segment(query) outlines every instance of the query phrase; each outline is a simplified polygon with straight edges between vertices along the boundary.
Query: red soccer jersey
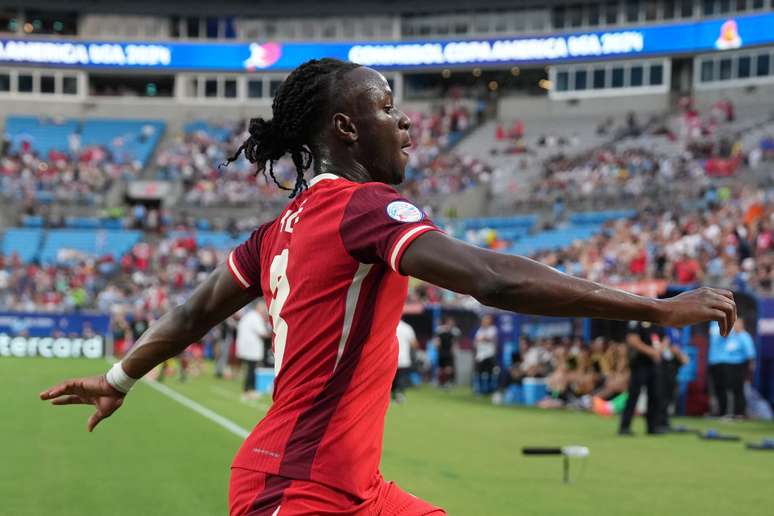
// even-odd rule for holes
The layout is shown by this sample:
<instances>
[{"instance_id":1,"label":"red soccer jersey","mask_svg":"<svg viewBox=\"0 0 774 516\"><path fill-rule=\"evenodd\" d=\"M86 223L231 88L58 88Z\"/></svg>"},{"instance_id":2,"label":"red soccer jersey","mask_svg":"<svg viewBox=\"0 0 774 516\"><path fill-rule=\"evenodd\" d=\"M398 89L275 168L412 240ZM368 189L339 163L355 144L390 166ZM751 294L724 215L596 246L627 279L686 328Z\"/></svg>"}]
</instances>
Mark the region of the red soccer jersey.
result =
<instances>
[{"instance_id":1,"label":"red soccer jersey","mask_svg":"<svg viewBox=\"0 0 774 516\"><path fill-rule=\"evenodd\" d=\"M245 287L264 294L272 323L275 376L273 406L244 442L232 466L326 484L362 498L370 497L378 486L384 422L397 363L398 350L396 332L406 298L408 278L397 271L404 251L415 238L436 228L421 210L401 197L392 187L379 183L356 183L331 174L320 174L310 181L310 187L292 201L278 218L255 231L248 240L229 253L228 265L235 278Z\"/></svg>"}]
</instances>

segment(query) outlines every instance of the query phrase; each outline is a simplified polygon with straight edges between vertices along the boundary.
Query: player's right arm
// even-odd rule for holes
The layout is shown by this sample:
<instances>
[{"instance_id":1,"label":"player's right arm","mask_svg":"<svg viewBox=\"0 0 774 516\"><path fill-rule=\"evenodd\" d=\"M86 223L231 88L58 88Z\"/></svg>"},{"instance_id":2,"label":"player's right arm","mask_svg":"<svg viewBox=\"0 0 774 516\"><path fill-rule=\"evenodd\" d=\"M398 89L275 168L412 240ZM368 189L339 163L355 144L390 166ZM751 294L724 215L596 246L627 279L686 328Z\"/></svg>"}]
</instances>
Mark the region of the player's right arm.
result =
<instances>
[{"instance_id":1,"label":"player's right arm","mask_svg":"<svg viewBox=\"0 0 774 516\"><path fill-rule=\"evenodd\" d=\"M139 379L162 362L181 353L188 345L201 339L208 331L255 298L257 292L240 284L226 265L221 265L197 288L186 302L169 311L149 328L140 338L129 354L122 360L120 366L129 378ZM88 431L92 430L101 420L109 416L122 405L125 394L112 386L103 375L68 380L41 393L41 400L51 400L54 405L79 404L93 404L97 411L88 419Z\"/></svg>"},{"instance_id":2,"label":"player's right arm","mask_svg":"<svg viewBox=\"0 0 774 516\"><path fill-rule=\"evenodd\" d=\"M404 252L399 263L400 272L456 292L473 296L482 304L510 311L538 315L648 321L667 327L679 327L714 320L719 323L722 335L728 335L736 318L736 308L731 291L703 287L668 299L654 299L636 295L614 288L568 275L528 258L498 253L472 246L436 231L428 231L415 239Z\"/></svg>"},{"instance_id":3,"label":"player's right arm","mask_svg":"<svg viewBox=\"0 0 774 516\"><path fill-rule=\"evenodd\" d=\"M169 311L146 331L121 363L126 374L133 378L140 378L162 362L179 354L190 344L198 341L209 331L255 298L255 292L242 288L225 265L221 265L195 290L186 302Z\"/></svg>"}]
</instances>

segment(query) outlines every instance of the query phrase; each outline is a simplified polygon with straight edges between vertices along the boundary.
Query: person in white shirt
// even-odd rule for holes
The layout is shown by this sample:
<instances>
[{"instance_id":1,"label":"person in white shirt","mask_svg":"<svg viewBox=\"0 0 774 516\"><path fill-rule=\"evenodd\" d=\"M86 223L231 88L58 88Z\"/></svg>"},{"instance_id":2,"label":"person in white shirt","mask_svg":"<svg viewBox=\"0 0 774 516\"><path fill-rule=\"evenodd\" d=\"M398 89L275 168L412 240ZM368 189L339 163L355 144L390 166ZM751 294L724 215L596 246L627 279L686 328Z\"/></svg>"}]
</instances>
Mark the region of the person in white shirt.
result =
<instances>
[{"instance_id":1,"label":"person in white shirt","mask_svg":"<svg viewBox=\"0 0 774 516\"><path fill-rule=\"evenodd\" d=\"M482 392L491 392L492 382L496 361L498 332L495 326L493 317L487 314L483 316L480 327L477 331L474 339L476 372L480 382Z\"/></svg>"},{"instance_id":2,"label":"person in white shirt","mask_svg":"<svg viewBox=\"0 0 774 516\"><path fill-rule=\"evenodd\" d=\"M416 348L418 344L415 332L409 324L402 320L399 323L396 331L398 344L398 366L392 387L392 400L400 403L405 401L404 389L406 384L407 378L412 366L411 350Z\"/></svg>"},{"instance_id":3,"label":"person in white shirt","mask_svg":"<svg viewBox=\"0 0 774 516\"><path fill-rule=\"evenodd\" d=\"M265 355L265 341L269 336L269 329L265 318L263 305L259 302L253 307L247 309L237 325L236 355L243 363L246 368L245 379L243 389L243 399L255 398L259 395L255 390L255 370L259 362L263 362Z\"/></svg>"}]
</instances>

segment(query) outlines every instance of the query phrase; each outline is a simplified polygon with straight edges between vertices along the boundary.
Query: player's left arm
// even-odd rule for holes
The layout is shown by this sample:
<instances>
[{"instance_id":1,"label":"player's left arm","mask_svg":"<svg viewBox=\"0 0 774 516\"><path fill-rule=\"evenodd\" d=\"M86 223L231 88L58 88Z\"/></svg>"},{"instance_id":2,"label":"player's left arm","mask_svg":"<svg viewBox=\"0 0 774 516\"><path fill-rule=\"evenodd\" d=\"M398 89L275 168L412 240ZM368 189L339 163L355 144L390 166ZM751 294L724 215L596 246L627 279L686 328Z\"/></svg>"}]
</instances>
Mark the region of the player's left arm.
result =
<instances>
[{"instance_id":1,"label":"player's left arm","mask_svg":"<svg viewBox=\"0 0 774 516\"><path fill-rule=\"evenodd\" d=\"M126 357L118 364L129 379L139 379L162 362L181 353L188 345L201 339L208 331L255 298L256 290L243 288L226 265L221 265L197 288L186 302L169 311L146 330ZM51 400L54 405L93 404L97 411L89 418L87 427L90 432L103 419L109 416L122 405L125 393L112 386L105 374L96 376L68 380L41 393L40 399Z\"/></svg>"},{"instance_id":2,"label":"player's left arm","mask_svg":"<svg viewBox=\"0 0 774 516\"><path fill-rule=\"evenodd\" d=\"M498 253L472 246L437 231L428 231L415 238L404 252L398 266L401 272L456 292L473 296L483 304L511 311L539 315L649 321L663 326L678 327L713 320L720 324L722 335L727 335L736 319L736 308L731 291L706 288L689 291L669 299L652 299L565 274L529 258Z\"/></svg>"}]
</instances>

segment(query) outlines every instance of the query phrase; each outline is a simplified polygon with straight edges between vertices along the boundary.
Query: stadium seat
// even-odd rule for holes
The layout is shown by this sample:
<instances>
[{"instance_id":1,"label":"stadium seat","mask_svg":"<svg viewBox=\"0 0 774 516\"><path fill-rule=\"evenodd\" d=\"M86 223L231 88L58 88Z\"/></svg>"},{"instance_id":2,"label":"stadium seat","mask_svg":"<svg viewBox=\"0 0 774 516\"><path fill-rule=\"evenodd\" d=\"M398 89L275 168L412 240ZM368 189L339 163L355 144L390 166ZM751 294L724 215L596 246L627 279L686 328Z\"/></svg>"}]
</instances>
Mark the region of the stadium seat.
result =
<instances>
[{"instance_id":1,"label":"stadium seat","mask_svg":"<svg viewBox=\"0 0 774 516\"><path fill-rule=\"evenodd\" d=\"M196 120L185 125L183 130L185 134L190 135L200 132L206 133L210 137L219 141L227 141L232 131L228 128L220 126L201 120Z\"/></svg>"},{"instance_id":2,"label":"stadium seat","mask_svg":"<svg viewBox=\"0 0 774 516\"><path fill-rule=\"evenodd\" d=\"M52 264L57 262L61 250L67 249L79 251L87 255L96 257L110 255L116 260L131 249L141 239L141 232L137 231L112 230L102 229L94 230L84 229L64 229L48 231L40 256L42 263Z\"/></svg>"},{"instance_id":3,"label":"stadium seat","mask_svg":"<svg viewBox=\"0 0 774 516\"><path fill-rule=\"evenodd\" d=\"M28 228L40 228L44 226L44 221L42 216L34 216L26 215L22 217L22 226Z\"/></svg>"},{"instance_id":4,"label":"stadium seat","mask_svg":"<svg viewBox=\"0 0 774 516\"><path fill-rule=\"evenodd\" d=\"M42 156L46 156L53 150L64 152L69 152L69 135L77 131L79 124L77 120L70 119L53 121L52 119L44 120L38 117L28 116L9 116L6 120L5 130L11 141L11 152L18 152L21 148L24 141L29 142L33 150Z\"/></svg>"},{"instance_id":5,"label":"stadium seat","mask_svg":"<svg viewBox=\"0 0 774 516\"><path fill-rule=\"evenodd\" d=\"M531 214L527 215L519 215L507 217L496 217L476 218L466 219L462 224L463 230L497 229L495 230L514 229L520 229L528 231L535 225L538 219L538 215Z\"/></svg>"},{"instance_id":6,"label":"stadium seat","mask_svg":"<svg viewBox=\"0 0 774 516\"><path fill-rule=\"evenodd\" d=\"M123 221L119 219L99 219L99 227L105 229L123 229Z\"/></svg>"},{"instance_id":7,"label":"stadium seat","mask_svg":"<svg viewBox=\"0 0 774 516\"><path fill-rule=\"evenodd\" d=\"M14 228L6 230L3 236L2 245L2 254L7 257L16 253L22 261L27 262L32 261L37 255L44 232L40 229L20 229Z\"/></svg>"},{"instance_id":8,"label":"stadium seat","mask_svg":"<svg viewBox=\"0 0 774 516\"><path fill-rule=\"evenodd\" d=\"M65 226L76 229L95 229L100 227L100 223L99 219L92 217L68 217L65 221Z\"/></svg>"},{"instance_id":9,"label":"stadium seat","mask_svg":"<svg viewBox=\"0 0 774 516\"><path fill-rule=\"evenodd\" d=\"M89 119L84 122L81 137L81 146L95 145L103 146L109 149L113 155L113 161L120 163L139 161L144 167L155 149L167 125L163 121L147 120L93 119Z\"/></svg>"},{"instance_id":10,"label":"stadium seat","mask_svg":"<svg viewBox=\"0 0 774 516\"><path fill-rule=\"evenodd\" d=\"M226 232L204 231L199 231L196 236L197 245L203 247L213 247L217 249L225 250L234 247L244 241L250 235L241 235L236 238L234 238Z\"/></svg>"},{"instance_id":11,"label":"stadium seat","mask_svg":"<svg viewBox=\"0 0 774 516\"><path fill-rule=\"evenodd\" d=\"M614 211L577 212L571 215L570 218L570 222L575 225L596 224L603 224L611 220L617 220L630 218L636 214L636 210L616 210Z\"/></svg>"}]
</instances>

